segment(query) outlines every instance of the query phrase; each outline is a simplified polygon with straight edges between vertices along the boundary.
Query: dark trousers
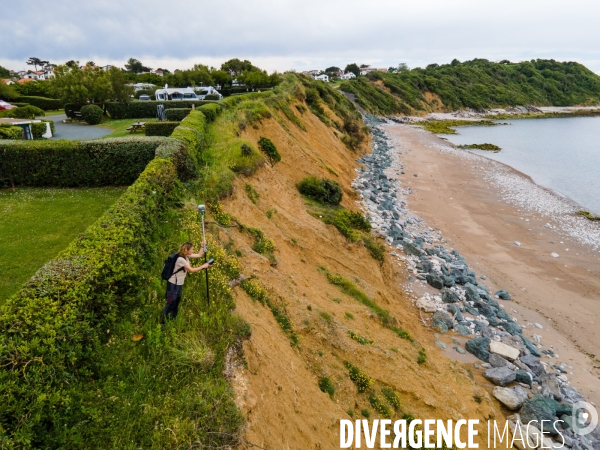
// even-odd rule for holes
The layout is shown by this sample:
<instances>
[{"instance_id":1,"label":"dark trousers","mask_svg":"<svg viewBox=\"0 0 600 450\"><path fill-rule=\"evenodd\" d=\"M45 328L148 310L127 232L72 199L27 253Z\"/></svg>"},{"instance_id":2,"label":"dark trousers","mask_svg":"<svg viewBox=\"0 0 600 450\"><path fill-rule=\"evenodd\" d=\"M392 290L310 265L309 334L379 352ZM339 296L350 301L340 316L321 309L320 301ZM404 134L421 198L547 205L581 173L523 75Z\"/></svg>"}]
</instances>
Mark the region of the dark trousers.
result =
<instances>
[{"instance_id":1,"label":"dark trousers","mask_svg":"<svg viewBox=\"0 0 600 450\"><path fill-rule=\"evenodd\" d=\"M182 285L172 284L174 283L167 282L166 299L166 304L163 313L164 318L167 319L171 318L173 319L177 317L178 311L178 307L181 300L182 294Z\"/></svg>"}]
</instances>

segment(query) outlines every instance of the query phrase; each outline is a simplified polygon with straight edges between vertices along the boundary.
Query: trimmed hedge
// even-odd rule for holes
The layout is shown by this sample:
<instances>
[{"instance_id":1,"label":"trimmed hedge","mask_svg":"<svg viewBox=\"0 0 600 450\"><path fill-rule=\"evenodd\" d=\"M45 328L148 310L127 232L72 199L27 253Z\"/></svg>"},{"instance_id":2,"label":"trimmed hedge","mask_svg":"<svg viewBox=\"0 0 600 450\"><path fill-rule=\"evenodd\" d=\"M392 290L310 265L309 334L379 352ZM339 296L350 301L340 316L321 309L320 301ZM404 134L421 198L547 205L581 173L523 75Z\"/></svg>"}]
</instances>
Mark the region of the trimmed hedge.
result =
<instances>
[{"instance_id":1,"label":"trimmed hedge","mask_svg":"<svg viewBox=\"0 0 600 450\"><path fill-rule=\"evenodd\" d=\"M51 110L57 110L63 108L64 104L62 100L35 96L21 96L17 99L21 102L24 102L39 108L46 111Z\"/></svg>"},{"instance_id":2,"label":"trimmed hedge","mask_svg":"<svg viewBox=\"0 0 600 450\"><path fill-rule=\"evenodd\" d=\"M53 121L48 119L44 119L40 122L32 123L31 126L34 139L42 139L42 135L46 133L46 123L50 123L50 128L53 135L55 134L55 125Z\"/></svg>"},{"instance_id":3,"label":"trimmed hedge","mask_svg":"<svg viewBox=\"0 0 600 450\"><path fill-rule=\"evenodd\" d=\"M136 119L156 117L157 107L159 105L164 105L165 109L182 108L191 108L193 104L196 107L217 102L211 101L187 100L178 100L176 101L138 101L126 103L114 102L110 102L106 103L106 109L112 119L122 119L131 118Z\"/></svg>"},{"instance_id":4,"label":"trimmed hedge","mask_svg":"<svg viewBox=\"0 0 600 450\"><path fill-rule=\"evenodd\" d=\"M23 128L16 126L0 126L0 139L5 140L21 140L23 137ZM1 174L0 178L2 178Z\"/></svg>"},{"instance_id":5,"label":"trimmed hedge","mask_svg":"<svg viewBox=\"0 0 600 450\"><path fill-rule=\"evenodd\" d=\"M106 330L112 330L118 318L134 304L139 286L147 282L143 275L154 253L151 237L159 229L170 206L182 200L174 163L167 159L157 158L149 163L143 172L112 207L53 260L41 268L18 293L9 298L0 310L0 385L2 389L0 432L4 446L8 448L33 448L62 447L69 438L67 430L90 414L76 392L81 383L91 383L97 376L97 356L102 346L107 344L112 335ZM91 445L80 443L82 447Z\"/></svg>"},{"instance_id":6,"label":"trimmed hedge","mask_svg":"<svg viewBox=\"0 0 600 450\"><path fill-rule=\"evenodd\" d=\"M145 130L145 136L162 136L169 137L177 126L182 122L178 121L168 122L164 121L162 122L152 122L146 123Z\"/></svg>"},{"instance_id":7,"label":"trimmed hedge","mask_svg":"<svg viewBox=\"0 0 600 450\"><path fill-rule=\"evenodd\" d=\"M102 120L103 114L103 110L98 106L94 104L90 104L82 107L80 111L81 111L81 116L84 121L90 125L95 125L99 124Z\"/></svg>"},{"instance_id":8,"label":"trimmed hedge","mask_svg":"<svg viewBox=\"0 0 600 450\"><path fill-rule=\"evenodd\" d=\"M205 104L198 108L201 112L202 111L206 118L207 122L213 122L216 118L221 112L222 110L222 106L218 104L214 103L210 104Z\"/></svg>"},{"instance_id":9,"label":"trimmed hedge","mask_svg":"<svg viewBox=\"0 0 600 450\"><path fill-rule=\"evenodd\" d=\"M67 117L72 119L76 118L75 113L76 112L80 112L81 108L86 105L72 104L65 104L64 109Z\"/></svg>"},{"instance_id":10,"label":"trimmed hedge","mask_svg":"<svg viewBox=\"0 0 600 450\"><path fill-rule=\"evenodd\" d=\"M0 179L9 179L14 185L31 186L49 186L66 187L120 185L129 185L133 183L146 166L154 157L157 148L170 139L161 137L129 137L125 138L85 141L54 140L50 141L8 141L0 142Z\"/></svg>"},{"instance_id":11,"label":"trimmed hedge","mask_svg":"<svg viewBox=\"0 0 600 450\"><path fill-rule=\"evenodd\" d=\"M24 119L33 119L37 116L44 116L45 114L43 110L34 106L30 105L26 105L26 106L14 108L13 109L0 111L0 117L4 117Z\"/></svg>"},{"instance_id":12,"label":"trimmed hedge","mask_svg":"<svg viewBox=\"0 0 600 450\"><path fill-rule=\"evenodd\" d=\"M206 148L207 142L205 133L207 122L203 113L198 110L193 110L172 133L171 137L180 140L186 144L189 153L199 161L201 152Z\"/></svg>"},{"instance_id":13,"label":"trimmed hedge","mask_svg":"<svg viewBox=\"0 0 600 450\"><path fill-rule=\"evenodd\" d=\"M172 108L165 110L165 117L167 121L178 122L182 121L192 110L191 108Z\"/></svg>"}]
</instances>

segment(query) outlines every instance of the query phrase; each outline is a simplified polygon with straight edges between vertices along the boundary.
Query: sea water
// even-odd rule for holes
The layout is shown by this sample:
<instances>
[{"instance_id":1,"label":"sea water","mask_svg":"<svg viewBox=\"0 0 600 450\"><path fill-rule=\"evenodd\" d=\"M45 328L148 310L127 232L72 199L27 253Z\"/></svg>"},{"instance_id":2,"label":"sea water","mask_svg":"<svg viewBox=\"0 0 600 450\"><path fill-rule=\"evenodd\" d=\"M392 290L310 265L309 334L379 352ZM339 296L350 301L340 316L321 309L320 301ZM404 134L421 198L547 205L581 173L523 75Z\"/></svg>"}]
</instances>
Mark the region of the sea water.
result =
<instances>
[{"instance_id":1,"label":"sea water","mask_svg":"<svg viewBox=\"0 0 600 450\"><path fill-rule=\"evenodd\" d=\"M490 127L476 126L456 128L458 135L442 135L455 145L489 143L499 146L502 150L498 153L476 150L475 152L508 165L529 176L538 184L569 198L579 204L585 210L600 215L600 117L575 117L569 118L527 119L504 120L496 122L510 124Z\"/></svg>"}]
</instances>

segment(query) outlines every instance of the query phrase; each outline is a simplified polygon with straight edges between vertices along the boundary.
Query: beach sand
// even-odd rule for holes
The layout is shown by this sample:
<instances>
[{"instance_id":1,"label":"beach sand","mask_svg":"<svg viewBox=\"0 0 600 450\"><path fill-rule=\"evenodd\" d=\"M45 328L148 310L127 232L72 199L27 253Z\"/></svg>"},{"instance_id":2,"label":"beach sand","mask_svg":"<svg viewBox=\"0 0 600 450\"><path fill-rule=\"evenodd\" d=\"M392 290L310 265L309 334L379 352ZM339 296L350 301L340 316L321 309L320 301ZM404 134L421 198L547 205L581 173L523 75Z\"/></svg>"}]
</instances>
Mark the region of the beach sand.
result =
<instances>
[{"instance_id":1,"label":"beach sand","mask_svg":"<svg viewBox=\"0 0 600 450\"><path fill-rule=\"evenodd\" d=\"M499 289L507 289L513 297L513 301L501 301L507 312L517 318L519 324L527 326L522 333L531 339L533 333L542 336L543 349L552 349L559 356L554 358L543 355L542 361L559 365L562 361L574 369L566 369L569 382L584 394L588 400L600 406L600 253L546 227L549 217L508 204L486 178L484 174L502 164L483 157L463 157L455 152L440 151L439 145L451 145L439 137L411 126L393 124L384 127L389 136L398 143L398 152L406 174L399 177L404 187L410 187L414 193L408 196L407 208L432 228L440 230L447 241L446 248L455 248L476 272L487 277L485 284L494 292ZM436 292L428 286L416 281L412 286L416 292ZM469 355L459 355L449 348L447 355L463 361L476 361ZM558 258L550 256L553 252L560 254Z\"/></svg>"}]
</instances>

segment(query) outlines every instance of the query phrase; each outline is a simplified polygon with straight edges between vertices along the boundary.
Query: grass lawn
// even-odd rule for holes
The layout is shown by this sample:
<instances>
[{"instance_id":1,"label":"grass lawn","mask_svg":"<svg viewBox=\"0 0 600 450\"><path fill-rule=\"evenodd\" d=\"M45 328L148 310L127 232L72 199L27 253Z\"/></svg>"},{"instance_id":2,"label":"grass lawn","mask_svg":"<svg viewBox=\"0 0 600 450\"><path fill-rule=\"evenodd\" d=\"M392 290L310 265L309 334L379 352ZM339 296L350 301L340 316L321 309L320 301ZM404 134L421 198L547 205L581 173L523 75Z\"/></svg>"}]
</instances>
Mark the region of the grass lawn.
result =
<instances>
[{"instance_id":1,"label":"grass lawn","mask_svg":"<svg viewBox=\"0 0 600 450\"><path fill-rule=\"evenodd\" d=\"M126 187L106 187L100 188L63 189L45 188L24 188L0 190L0 304L11 295L42 266L53 258L102 214L107 208L113 204L124 191Z\"/></svg>"},{"instance_id":2,"label":"grass lawn","mask_svg":"<svg viewBox=\"0 0 600 450\"><path fill-rule=\"evenodd\" d=\"M65 114L65 110L63 109L59 109L61 110L57 110L45 111L45 117L52 116L60 115L64 115ZM45 118L43 117L37 117L40 118Z\"/></svg>"},{"instance_id":3,"label":"grass lawn","mask_svg":"<svg viewBox=\"0 0 600 450\"><path fill-rule=\"evenodd\" d=\"M138 131L131 133L126 129L132 124L138 122L144 122L148 123L158 121L155 119L126 119L116 120L108 119L104 119L97 127L109 128L113 130L113 132L103 137L104 138L114 138L126 136L143 136L146 134L142 131Z\"/></svg>"}]
</instances>

